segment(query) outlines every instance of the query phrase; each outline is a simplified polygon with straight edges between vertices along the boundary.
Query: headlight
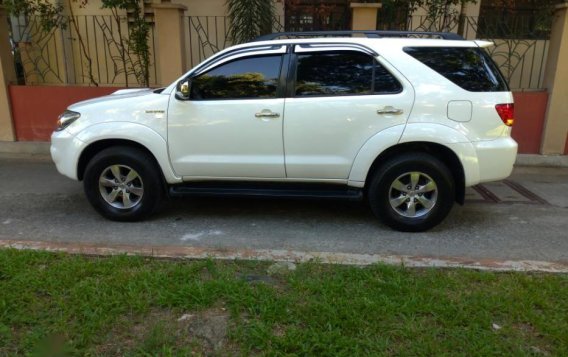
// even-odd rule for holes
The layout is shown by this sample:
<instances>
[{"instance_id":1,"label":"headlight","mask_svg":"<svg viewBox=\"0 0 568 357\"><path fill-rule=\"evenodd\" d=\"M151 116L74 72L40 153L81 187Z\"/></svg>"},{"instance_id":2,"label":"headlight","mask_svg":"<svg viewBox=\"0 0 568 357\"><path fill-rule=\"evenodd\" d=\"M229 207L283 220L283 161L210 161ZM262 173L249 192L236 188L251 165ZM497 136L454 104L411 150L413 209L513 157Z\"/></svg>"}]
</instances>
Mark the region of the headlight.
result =
<instances>
[{"instance_id":1,"label":"headlight","mask_svg":"<svg viewBox=\"0 0 568 357\"><path fill-rule=\"evenodd\" d=\"M67 127L81 116L81 114L77 112L66 110L60 115L59 115L57 123L56 131L60 131L66 128Z\"/></svg>"}]
</instances>

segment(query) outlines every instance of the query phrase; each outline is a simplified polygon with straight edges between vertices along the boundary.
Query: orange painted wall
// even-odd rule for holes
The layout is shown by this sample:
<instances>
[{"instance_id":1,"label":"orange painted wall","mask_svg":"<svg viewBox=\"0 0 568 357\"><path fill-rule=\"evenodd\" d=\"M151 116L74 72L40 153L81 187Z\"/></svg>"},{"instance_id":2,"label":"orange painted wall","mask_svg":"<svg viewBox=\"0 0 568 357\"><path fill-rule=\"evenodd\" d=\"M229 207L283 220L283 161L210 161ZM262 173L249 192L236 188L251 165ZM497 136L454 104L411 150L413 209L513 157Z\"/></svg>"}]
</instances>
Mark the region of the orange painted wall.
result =
<instances>
[{"instance_id":1,"label":"orange painted wall","mask_svg":"<svg viewBox=\"0 0 568 357\"><path fill-rule=\"evenodd\" d=\"M515 108L515 120L512 131L512 137L519 143L519 153L532 154L538 154L540 150L545 117L548 99L548 94L545 90L541 92L514 92Z\"/></svg>"},{"instance_id":2,"label":"orange painted wall","mask_svg":"<svg viewBox=\"0 0 568 357\"><path fill-rule=\"evenodd\" d=\"M26 86L10 85L9 88L11 107L17 141L49 141L51 134L55 128L58 115L62 113L68 106L76 102L101 96L107 95L119 89L115 87L82 87L60 86Z\"/></svg>"}]
</instances>

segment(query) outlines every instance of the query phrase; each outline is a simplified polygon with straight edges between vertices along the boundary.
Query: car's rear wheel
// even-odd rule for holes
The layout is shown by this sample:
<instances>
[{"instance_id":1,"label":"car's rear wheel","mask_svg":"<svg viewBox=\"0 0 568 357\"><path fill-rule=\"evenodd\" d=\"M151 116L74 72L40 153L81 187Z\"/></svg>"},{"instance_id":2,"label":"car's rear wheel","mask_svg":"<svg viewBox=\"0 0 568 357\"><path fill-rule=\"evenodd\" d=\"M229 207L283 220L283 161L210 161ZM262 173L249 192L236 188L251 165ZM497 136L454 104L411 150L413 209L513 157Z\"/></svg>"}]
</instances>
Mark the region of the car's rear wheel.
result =
<instances>
[{"instance_id":1,"label":"car's rear wheel","mask_svg":"<svg viewBox=\"0 0 568 357\"><path fill-rule=\"evenodd\" d=\"M84 179L84 190L89 201L96 210L103 216L112 220L123 221L135 221L144 219L153 213L158 206L163 196L162 182L160 172L153 158L144 151L129 147L111 147L100 152L90 160L85 170Z\"/></svg>"},{"instance_id":2,"label":"car's rear wheel","mask_svg":"<svg viewBox=\"0 0 568 357\"><path fill-rule=\"evenodd\" d=\"M415 232L427 230L439 224L449 213L453 205L455 197L455 188L452 174L445 164L431 155L422 153L407 153L391 158L382 165L371 179L367 192L370 205L372 210L379 219L392 228L402 231Z\"/></svg>"}]
</instances>

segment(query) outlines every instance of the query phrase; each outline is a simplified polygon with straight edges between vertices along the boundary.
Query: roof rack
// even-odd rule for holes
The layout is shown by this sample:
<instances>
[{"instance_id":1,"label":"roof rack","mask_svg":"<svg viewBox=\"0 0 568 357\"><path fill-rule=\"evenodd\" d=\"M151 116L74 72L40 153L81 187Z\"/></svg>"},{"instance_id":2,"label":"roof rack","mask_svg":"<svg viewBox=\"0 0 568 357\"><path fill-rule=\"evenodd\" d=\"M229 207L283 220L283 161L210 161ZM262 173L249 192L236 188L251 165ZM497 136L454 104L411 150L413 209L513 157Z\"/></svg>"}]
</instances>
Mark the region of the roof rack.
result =
<instances>
[{"instance_id":1,"label":"roof rack","mask_svg":"<svg viewBox=\"0 0 568 357\"><path fill-rule=\"evenodd\" d=\"M264 41L273 40L282 37L343 37L350 36L354 34L364 35L368 38L400 37L409 37L424 36L435 37L447 40L464 40L464 38L458 34L447 32L437 32L415 31L396 31L352 30L345 30L341 31L318 31L296 32L285 32L273 33L257 37L252 41Z\"/></svg>"}]
</instances>

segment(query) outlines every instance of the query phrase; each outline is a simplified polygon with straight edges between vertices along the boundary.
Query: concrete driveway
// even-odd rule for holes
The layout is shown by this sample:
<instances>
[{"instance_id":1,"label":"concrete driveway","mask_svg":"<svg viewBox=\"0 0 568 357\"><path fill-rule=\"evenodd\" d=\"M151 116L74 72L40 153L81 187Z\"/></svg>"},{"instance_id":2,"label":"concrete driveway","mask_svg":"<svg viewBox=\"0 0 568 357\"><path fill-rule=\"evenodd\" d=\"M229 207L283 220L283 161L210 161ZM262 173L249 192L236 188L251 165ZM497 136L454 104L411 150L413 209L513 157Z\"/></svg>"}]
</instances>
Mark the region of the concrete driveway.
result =
<instances>
[{"instance_id":1,"label":"concrete driveway","mask_svg":"<svg viewBox=\"0 0 568 357\"><path fill-rule=\"evenodd\" d=\"M484 260L532 260L568 263L568 169L536 168L521 167L516 169L512 177L503 182L486 184L468 190L466 206L456 206L443 224L426 233L410 234L396 232L378 223L365 204L339 201L315 201L264 199L177 199L170 202L163 211L147 222L135 223L116 223L101 218L90 206L83 195L81 183L70 180L58 174L53 164L45 159L0 157L0 240L85 243L90 244L143 246L147 248L155 246L214 248L220 250L245 249L418 256Z\"/></svg>"}]
</instances>

